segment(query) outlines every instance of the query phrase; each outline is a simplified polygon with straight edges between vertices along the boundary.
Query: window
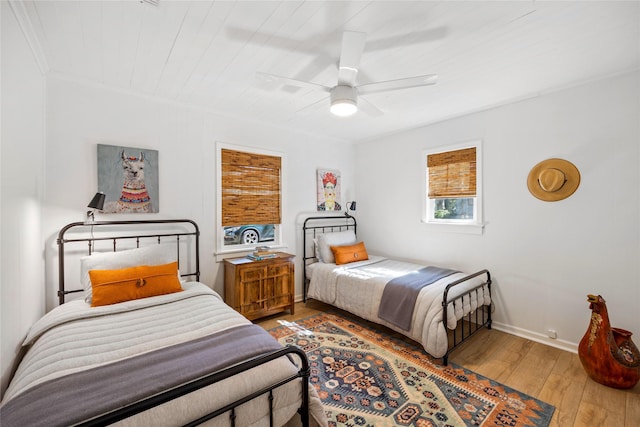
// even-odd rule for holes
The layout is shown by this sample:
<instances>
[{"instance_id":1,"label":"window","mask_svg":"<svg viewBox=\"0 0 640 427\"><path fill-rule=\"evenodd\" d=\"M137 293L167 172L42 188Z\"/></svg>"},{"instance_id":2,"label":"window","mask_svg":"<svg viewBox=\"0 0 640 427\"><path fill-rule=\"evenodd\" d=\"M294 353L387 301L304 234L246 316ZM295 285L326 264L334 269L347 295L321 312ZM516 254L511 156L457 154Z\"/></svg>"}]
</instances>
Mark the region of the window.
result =
<instances>
[{"instance_id":1,"label":"window","mask_svg":"<svg viewBox=\"0 0 640 427\"><path fill-rule=\"evenodd\" d=\"M221 251L238 249L247 250L264 245L268 246L280 244L281 205L282 157L278 153L256 152L218 144L219 210L220 237L218 246Z\"/></svg>"},{"instance_id":2,"label":"window","mask_svg":"<svg viewBox=\"0 0 640 427\"><path fill-rule=\"evenodd\" d=\"M481 189L480 148L480 142L465 145L425 152L425 178L426 186L424 219L426 223L454 225L481 225Z\"/></svg>"}]
</instances>

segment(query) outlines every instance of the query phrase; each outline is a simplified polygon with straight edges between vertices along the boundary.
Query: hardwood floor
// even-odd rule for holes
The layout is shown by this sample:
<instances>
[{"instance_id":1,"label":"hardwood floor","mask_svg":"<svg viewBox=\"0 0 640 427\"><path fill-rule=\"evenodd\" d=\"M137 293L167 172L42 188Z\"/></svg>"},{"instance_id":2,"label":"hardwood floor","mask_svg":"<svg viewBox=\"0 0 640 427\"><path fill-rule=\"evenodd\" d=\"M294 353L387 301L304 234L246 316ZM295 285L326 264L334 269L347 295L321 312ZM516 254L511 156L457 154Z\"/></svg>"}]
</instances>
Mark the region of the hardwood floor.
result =
<instances>
[{"instance_id":1,"label":"hardwood floor","mask_svg":"<svg viewBox=\"0 0 640 427\"><path fill-rule=\"evenodd\" d=\"M630 390L619 390L604 386L591 380L584 371L577 355L499 331L484 329L451 354L450 361L551 404L556 407L550 427L636 427L640 426L640 383ZM285 314L258 320L255 322L268 330L279 326L278 320L295 321L330 309L341 311L330 306L314 300L310 300L306 303L296 303L295 315ZM381 326L376 327L398 336L399 335Z\"/></svg>"}]
</instances>

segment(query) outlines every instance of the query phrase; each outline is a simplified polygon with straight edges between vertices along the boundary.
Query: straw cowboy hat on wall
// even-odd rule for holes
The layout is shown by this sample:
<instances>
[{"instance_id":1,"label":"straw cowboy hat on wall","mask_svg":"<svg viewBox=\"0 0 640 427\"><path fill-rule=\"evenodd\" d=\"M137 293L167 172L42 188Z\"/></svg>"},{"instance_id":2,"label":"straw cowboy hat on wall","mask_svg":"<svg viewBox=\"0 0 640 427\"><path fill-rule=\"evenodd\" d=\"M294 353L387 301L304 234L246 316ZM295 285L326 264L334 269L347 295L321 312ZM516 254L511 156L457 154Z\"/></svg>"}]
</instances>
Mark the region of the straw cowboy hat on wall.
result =
<instances>
[{"instance_id":1,"label":"straw cowboy hat on wall","mask_svg":"<svg viewBox=\"0 0 640 427\"><path fill-rule=\"evenodd\" d=\"M558 201L566 198L572 195L578 188L580 181L580 174L576 166L566 160L555 158L551 158L543 161L535 165L531 170L528 176L527 184L529 190L534 197L544 201Z\"/></svg>"}]
</instances>

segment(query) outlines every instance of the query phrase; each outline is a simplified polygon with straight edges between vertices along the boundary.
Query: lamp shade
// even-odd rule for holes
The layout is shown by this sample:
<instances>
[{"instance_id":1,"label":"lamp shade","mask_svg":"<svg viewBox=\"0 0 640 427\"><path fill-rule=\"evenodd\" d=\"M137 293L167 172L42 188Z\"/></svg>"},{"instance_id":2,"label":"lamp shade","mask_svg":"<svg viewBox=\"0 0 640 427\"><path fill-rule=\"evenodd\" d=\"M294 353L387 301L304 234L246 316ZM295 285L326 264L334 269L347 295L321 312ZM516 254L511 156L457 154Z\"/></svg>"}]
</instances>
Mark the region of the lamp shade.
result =
<instances>
[{"instance_id":1,"label":"lamp shade","mask_svg":"<svg viewBox=\"0 0 640 427\"><path fill-rule=\"evenodd\" d=\"M101 192L97 192L87 206L94 209L101 210L103 209L105 201L105 194Z\"/></svg>"}]
</instances>

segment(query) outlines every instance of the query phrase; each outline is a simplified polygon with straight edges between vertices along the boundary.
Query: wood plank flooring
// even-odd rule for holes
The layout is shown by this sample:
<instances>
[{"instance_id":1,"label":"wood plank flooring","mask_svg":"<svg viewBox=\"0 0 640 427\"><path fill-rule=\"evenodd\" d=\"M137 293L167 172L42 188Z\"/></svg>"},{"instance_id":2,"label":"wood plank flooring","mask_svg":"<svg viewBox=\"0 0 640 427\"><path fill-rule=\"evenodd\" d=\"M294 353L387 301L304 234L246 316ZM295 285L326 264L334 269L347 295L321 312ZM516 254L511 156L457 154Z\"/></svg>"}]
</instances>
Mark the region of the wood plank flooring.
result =
<instances>
[{"instance_id":1,"label":"wood plank flooring","mask_svg":"<svg viewBox=\"0 0 640 427\"><path fill-rule=\"evenodd\" d=\"M450 358L452 362L551 404L556 407L550 427L640 427L640 383L630 390L619 390L604 386L591 380L586 374L579 360L578 355L495 330L484 329L452 353ZM293 321L311 316L331 309L343 313L346 317L350 315L323 303L311 299L306 303L296 303L294 316L287 313L255 321L267 330L279 326L278 320ZM381 326L375 327L391 334L399 335Z\"/></svg>"}]
</instances>

